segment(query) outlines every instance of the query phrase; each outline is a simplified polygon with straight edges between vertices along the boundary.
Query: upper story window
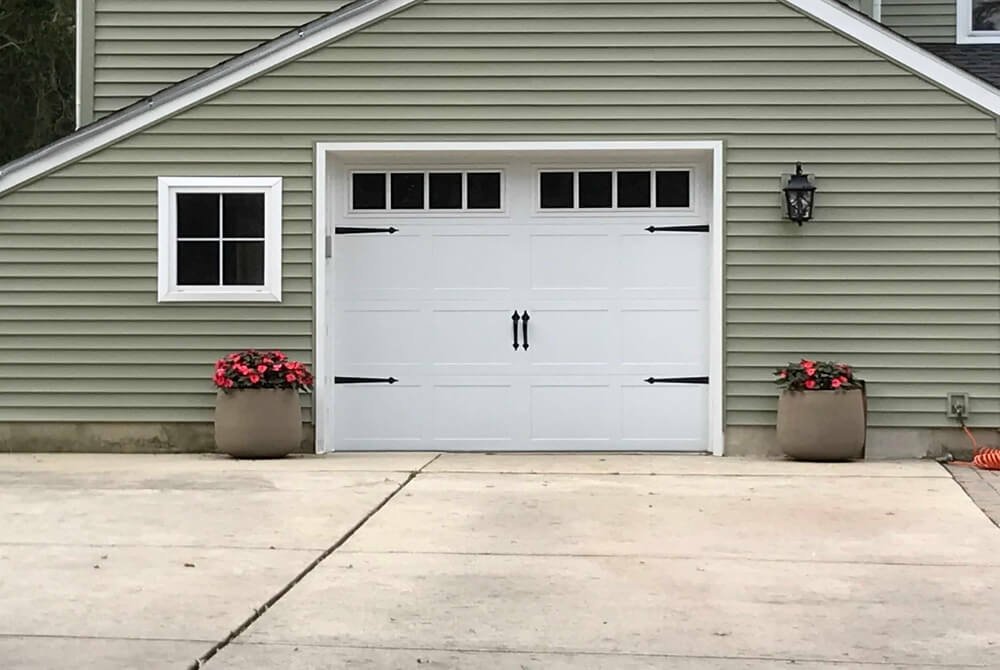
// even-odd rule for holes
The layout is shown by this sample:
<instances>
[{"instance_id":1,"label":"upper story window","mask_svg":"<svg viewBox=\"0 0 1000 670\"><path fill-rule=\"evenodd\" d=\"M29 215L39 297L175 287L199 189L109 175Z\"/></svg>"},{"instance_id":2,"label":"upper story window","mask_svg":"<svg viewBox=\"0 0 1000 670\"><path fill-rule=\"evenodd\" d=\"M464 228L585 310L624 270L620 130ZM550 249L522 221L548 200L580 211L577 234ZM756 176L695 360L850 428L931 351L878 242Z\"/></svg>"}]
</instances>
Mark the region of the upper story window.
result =
<instances>
[{"instance_id":1,"label":"upper story window","mask_svg":"<svg viewBox=\"0 0 1000 670\"><path fill-rule=\"evenodd\" d=\"M174 178L159 178L158 285L159 301L259 301L276 302L281 300L281 196L282 180L278 178Z\"/></svg>"},{"instance_id":2,"label":"upper story window","mask_svg":"<svg viewBox=\"0 0 1000 670\"><path fill-rule=\"evenodd\" d=\"M957 43L1000 43L1000 0L957 0Z\"/></svg>"}]
</instances>

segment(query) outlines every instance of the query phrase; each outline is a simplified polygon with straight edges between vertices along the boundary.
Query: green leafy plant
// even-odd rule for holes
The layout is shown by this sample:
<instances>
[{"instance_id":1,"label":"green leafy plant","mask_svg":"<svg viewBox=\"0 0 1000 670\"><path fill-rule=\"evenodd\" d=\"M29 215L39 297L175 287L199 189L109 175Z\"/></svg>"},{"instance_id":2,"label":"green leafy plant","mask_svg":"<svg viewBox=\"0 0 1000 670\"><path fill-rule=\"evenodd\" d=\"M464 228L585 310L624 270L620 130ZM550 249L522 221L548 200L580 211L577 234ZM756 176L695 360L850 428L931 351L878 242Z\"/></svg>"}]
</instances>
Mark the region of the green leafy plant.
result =
<instances>
[{"instance_id":1,"label":"green leafy plant","mask_svg":"<svg viewBox=\"0 0 1000 670\"><path fill-rule=\"evenodd\" d=\"M784 390L791 391L846 390L859 389L863 387L863 381L855 376L853 368L845 363L826 361L816 361L808 359L803 359L797 363L790 363L774 371L775 378L774 383Z\"/></svg>"},{"instance_id":2,"label":"green leafy plant","mask_svg":"<svg viewBox=\"0 0 1000 670\"><path fill-rule=\"evenodd\" d=\"M313 377L303 363L289 360L287 355L280 351L261 351L250 349L229 354L216 362L214 381L216 387L224 391L243 389L293 389L301 391L309 391L313 384Z\"/></svg>"}]
</instances>

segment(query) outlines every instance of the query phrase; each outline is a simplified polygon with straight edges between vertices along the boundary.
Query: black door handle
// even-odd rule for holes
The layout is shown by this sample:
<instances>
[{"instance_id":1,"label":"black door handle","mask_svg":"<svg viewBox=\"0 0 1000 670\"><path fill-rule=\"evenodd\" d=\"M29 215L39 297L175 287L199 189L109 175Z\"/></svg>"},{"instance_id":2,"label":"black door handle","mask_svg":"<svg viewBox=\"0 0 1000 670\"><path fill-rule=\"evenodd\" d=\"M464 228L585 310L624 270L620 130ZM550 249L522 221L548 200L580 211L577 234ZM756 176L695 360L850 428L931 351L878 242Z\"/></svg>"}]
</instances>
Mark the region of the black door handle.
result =
<instances>
[{"instance_id":1,"label":"black door handle","mask_svg":"<svg viewBox=\"0 0 1000 670\"><path fill-rule=\"evenodd\" d=\"M512 316L513 326L513 349L516 350L519 348L518 335L518 324L521 318L519 314L515 311Z\"/></svg>"},{"instance_id":2,"label":"black door handle","mask_svg":"<svg viewBox=\"0 0 1000 670\"><path fill-rule=\"evenodd\" d=\"M526 350L529 348L528 337L528 323L530 319L530 314L525 310L522 317L523 349Z\"/></svg>"}]
</instances>

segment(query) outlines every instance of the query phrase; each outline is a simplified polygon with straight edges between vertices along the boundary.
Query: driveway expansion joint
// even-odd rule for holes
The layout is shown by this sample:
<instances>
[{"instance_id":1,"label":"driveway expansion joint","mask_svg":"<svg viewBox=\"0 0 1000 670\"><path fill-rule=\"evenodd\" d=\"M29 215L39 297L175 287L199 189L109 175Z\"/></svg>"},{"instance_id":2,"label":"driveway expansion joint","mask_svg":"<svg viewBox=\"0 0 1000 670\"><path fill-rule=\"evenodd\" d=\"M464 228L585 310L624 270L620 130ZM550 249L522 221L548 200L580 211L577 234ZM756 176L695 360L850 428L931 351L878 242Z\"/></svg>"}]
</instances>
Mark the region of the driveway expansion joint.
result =
<instances>
[{"instance_id":1,"label":"driveway expansion joint","mask_svg":"<svg viewBox=\"0 0 1000 670\"><path fill-rule=\"evenodd\" d=\"M199 670L212 658L229 645L248 629L289 592L324 561L348 541L370 520L379 512L411 482L438 458L442 454L437 454L416 470L410 471L406 479L401 483L333 544L317 557L260 607L254 608L254 612L237 627L189 666L187 670Z\"/></svg>"}]
</instances>

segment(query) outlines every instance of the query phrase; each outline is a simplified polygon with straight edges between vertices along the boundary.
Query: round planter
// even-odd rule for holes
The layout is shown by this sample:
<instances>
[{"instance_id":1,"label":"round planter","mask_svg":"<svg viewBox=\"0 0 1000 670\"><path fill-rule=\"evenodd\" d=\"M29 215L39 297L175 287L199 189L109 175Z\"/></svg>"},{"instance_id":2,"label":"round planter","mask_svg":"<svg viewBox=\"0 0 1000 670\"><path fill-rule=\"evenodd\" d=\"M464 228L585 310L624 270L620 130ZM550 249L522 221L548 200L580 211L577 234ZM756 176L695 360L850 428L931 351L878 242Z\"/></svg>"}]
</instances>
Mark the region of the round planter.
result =
<instances>
[{"instance_id":1,"label":"round planter","mask_svg":"<svg viewBox=\"0 0 1000 670\"><path fill-rule=\"evenodd\" d=\"M302 438L301 411L298 391L291 389L242 389L218 393L215 414L215 440L219 450L236 458L258 459L281 458L298 449Z\"/></svg>"},{"instance_id":2,"label":"round planter","mask_svg":"<svg viewBox=\"0 0 1000 670\"><path fill-rule=\"evenodd\" d=\"M816 461L840 461L862 458L864 454L866 426L865 398L861 388L847 391L825 390L821 391L783 392L778 403L777 436L778 444L785 454L794 459Z\"/></svg>"}]
</instances>

